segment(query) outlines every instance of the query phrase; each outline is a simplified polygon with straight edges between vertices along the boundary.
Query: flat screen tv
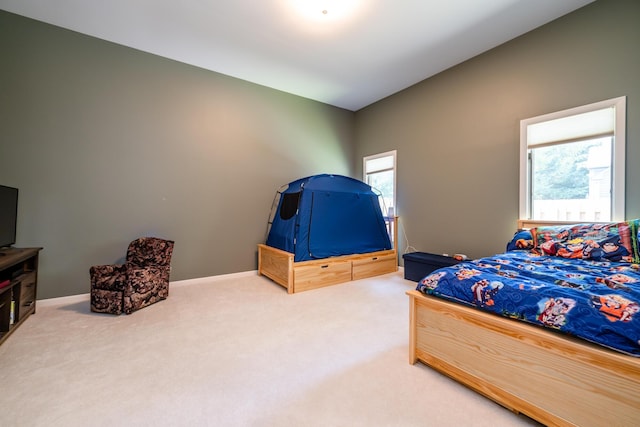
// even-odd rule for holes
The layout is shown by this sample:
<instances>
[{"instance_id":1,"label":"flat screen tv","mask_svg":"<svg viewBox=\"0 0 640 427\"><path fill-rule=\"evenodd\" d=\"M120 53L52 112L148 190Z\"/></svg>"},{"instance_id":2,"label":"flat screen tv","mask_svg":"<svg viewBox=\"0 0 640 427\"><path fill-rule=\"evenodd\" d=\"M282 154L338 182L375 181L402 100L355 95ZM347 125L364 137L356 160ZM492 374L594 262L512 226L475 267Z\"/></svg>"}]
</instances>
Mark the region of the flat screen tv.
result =
<instances>
[{"instance_id":1,"label":"flat screen tv","mask_svg":"<svg viewBox=\"0 0 640 427\"><path fill-rule=\"evenodd\" d=\"M0 249L4 247L8 247L16 243L17 216L18 190L19 189L0 185Z\"/></svg>"}]
</instances>

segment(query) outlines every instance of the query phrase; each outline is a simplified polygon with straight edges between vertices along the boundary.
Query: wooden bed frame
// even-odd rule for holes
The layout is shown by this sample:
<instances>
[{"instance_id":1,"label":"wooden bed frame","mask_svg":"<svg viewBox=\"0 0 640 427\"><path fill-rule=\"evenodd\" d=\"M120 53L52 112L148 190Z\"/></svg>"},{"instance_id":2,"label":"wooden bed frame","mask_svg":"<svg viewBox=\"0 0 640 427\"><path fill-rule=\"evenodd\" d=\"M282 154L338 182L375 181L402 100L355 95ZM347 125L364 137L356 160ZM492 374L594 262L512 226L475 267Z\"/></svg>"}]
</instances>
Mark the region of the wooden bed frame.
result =
<instances>
[{"instance_id":1,"label":"wooden bed frame","mask_svg":"<svg viewBox=\"0 0 640 427\"><path fill-rule=\"evenodd\" d=\"M410 327L409 358L411 365L420 361L515 412L524 414L546 425L571 426L640 426L640 359L535 326L429 296L414 290L406 293L410 298ZM528 222L527 227L550 224Z\"/></svg>"},{"instance_id":2,"label":"wooden bed frame","mask_svg":"<svg viewBox=\"0 0 640 427\"><path fill-rule=\"evenodd\" d=\"M286 288L288 293L294 293L337 284L398 271L397 242L398 219L396 216L391 222L394 249L360 254L348 255L308 261L294 262L294 254L262 244L258 244L258 273L269 278L278 284Z\"/></svg>"}]
</instances>

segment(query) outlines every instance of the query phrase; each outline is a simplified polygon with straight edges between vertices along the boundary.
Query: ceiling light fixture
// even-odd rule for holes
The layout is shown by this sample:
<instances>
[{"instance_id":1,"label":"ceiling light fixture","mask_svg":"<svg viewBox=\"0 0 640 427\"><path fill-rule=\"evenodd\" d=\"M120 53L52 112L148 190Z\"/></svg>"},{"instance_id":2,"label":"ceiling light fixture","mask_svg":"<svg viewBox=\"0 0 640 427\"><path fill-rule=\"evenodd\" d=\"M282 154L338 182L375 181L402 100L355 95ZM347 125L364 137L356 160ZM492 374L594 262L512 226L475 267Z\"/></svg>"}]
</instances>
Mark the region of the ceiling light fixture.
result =
<instances>
[{"instance_id":1,"label":"ceiling light fixture","mask_svg":"<svg viewBox=\"0 0 640 427\"><path fill-rule=\"evenodd\" d=\"M346 19L354 15L363 0L287 0L297 12L297 13L310 20L321 20L325 22L329 19L332 21Z\"/></svg>"}]
</instances>

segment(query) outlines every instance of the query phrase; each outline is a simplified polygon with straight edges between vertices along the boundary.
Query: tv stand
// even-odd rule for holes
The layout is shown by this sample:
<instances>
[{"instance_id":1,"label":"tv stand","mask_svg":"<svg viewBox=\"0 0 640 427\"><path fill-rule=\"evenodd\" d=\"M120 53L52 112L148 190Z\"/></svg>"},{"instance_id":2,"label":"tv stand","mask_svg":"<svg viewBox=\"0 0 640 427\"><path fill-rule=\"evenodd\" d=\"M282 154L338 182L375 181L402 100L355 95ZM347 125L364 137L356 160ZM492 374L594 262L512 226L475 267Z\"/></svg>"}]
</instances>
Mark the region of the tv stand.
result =
<instances>
[{"instance_id":1,"label":"tv stand","mask_svg":"<svg viewBox=\"0 0 640 427\"><path fill-rule=\"evenodd\" d=\"M35 313L36 306L38 255L41 248L11 248L0 249L0 345L4 342L12 332L24 322L30 315Z\"/></svg>"},{"instance_id":2,"label":"tv stand","mask_svg":"<svg viewBox=\"0 0 640 427\"><path fill-rule=\"evenodd\" d=\"M0 257L9 255L14 253L19 249L12 247L14 246L4 246L0 247Z\"/></svg>"}]
</instances>

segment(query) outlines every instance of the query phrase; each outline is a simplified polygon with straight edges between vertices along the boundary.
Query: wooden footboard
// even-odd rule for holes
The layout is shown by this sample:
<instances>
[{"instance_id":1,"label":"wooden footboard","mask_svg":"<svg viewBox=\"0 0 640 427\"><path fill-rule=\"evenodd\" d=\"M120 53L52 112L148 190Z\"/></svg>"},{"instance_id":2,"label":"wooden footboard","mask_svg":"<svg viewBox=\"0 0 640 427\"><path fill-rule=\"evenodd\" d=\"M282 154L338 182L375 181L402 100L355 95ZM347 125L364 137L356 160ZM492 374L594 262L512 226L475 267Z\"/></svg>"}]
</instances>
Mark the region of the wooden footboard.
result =
<instances>
[{"instance_id":1,"label":"wooden footboard","mask_svg":"<svg viewBox=\"0 0 640 427\"><path fill-rule=\"evenodd\" d=\"M640 359L628 356L538 327L452 303L414 291L409 291L410 303L410 364L420 361L518 413L522 413L547 425L608 426L640 426Z\"/></svg>"}]
</instances>

